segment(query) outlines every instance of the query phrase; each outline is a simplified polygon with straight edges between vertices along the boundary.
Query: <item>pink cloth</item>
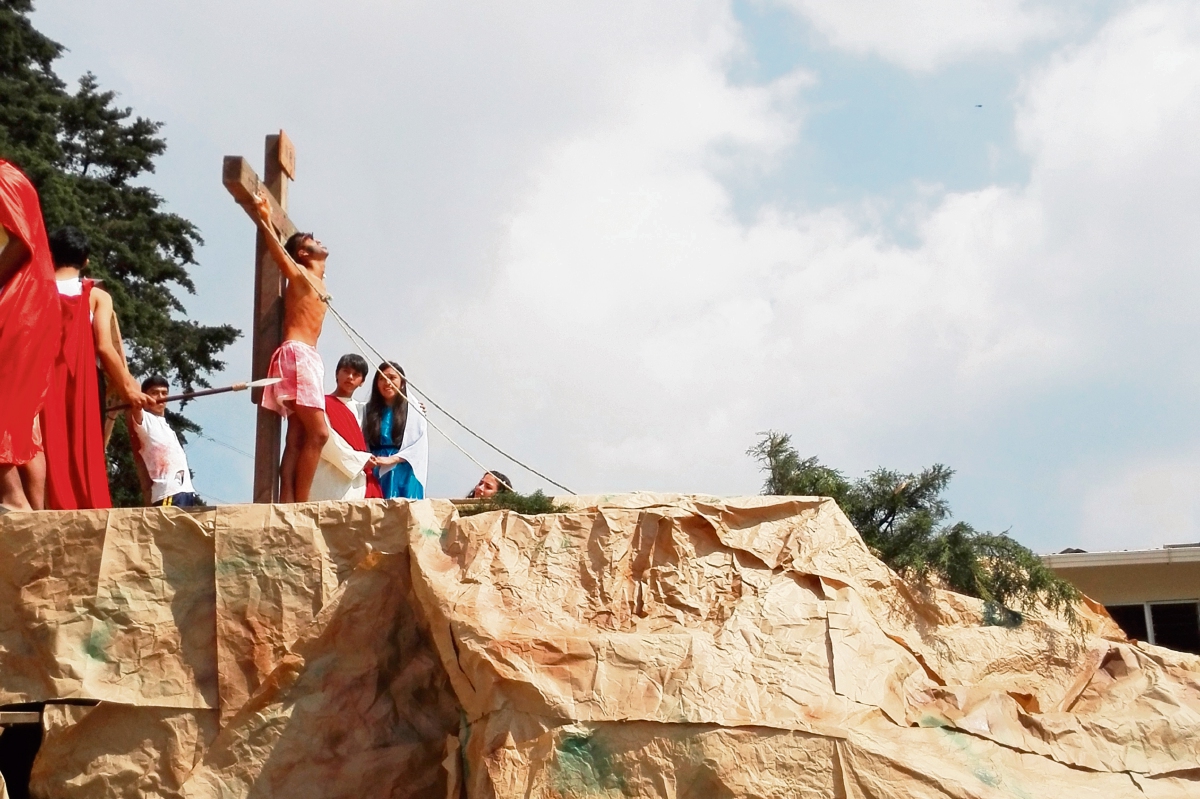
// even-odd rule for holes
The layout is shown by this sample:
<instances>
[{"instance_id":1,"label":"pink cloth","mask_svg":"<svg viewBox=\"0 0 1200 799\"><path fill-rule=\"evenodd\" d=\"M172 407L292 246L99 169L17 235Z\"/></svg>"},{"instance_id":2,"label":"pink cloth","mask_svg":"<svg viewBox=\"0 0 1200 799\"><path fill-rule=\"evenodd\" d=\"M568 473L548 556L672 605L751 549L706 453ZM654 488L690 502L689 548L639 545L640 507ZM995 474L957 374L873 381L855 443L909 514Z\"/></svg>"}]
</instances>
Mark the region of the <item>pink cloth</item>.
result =
<instances>
[{"instance_id":1,"label":"pink cloth","mask_svg":"<svg viewBox=\"0 0 1200 799\"><path fill-rule=\"evenodd\" d=\"M274 352L268 371L268 377L281 377L282 381L264 388L261 405L286 417L292 412L283 402L292 400L296 406L325 409L325 397L323 385L324 375L323 361L315 348L299 341L287 340Z\"/></svg>"}]
</instances>

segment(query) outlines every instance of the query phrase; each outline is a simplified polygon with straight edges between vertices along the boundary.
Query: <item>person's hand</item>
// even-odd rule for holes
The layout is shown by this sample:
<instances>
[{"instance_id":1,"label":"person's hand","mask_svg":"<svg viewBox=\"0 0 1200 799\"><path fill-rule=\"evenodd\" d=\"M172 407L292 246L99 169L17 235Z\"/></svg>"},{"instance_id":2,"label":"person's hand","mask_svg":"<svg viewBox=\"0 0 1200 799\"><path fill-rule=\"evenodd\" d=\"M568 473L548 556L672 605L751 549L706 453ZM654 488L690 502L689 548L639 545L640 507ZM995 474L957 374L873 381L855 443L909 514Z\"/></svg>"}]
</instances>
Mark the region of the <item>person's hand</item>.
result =
<instances>
[{"instance_id":1,"label":"person's hand","mask_svg":"<svg viewBox=\"0 0 1200 799\"><path fill-rule=\"evenodd\" d=\"M377 456L371 455L368 459L364 467L364 471L368 472L379 466L379 460Z\"/></svg>"},{"instance_id":2,"label":"person's hand","mask_svg":"<svg viewBox=\"0 0 1200 799\"><path fill-rule=\"evenodd\" d=\"M260 186L255 196L255 204L256 210L260 219L268 228L272 227L270 200L264 187Z\"/></svg>"},{"instance_id":3,"label":"person's hand","mask_svg":"<svg viewBox=\"0 0 1200 799\"><path fill-rule=\"evenodd\" d=\"M131 408L143 409L157 404L155 399L139 390L127 391L123 397L125 402L129 404Z\"/></svg>"}]
</instances>

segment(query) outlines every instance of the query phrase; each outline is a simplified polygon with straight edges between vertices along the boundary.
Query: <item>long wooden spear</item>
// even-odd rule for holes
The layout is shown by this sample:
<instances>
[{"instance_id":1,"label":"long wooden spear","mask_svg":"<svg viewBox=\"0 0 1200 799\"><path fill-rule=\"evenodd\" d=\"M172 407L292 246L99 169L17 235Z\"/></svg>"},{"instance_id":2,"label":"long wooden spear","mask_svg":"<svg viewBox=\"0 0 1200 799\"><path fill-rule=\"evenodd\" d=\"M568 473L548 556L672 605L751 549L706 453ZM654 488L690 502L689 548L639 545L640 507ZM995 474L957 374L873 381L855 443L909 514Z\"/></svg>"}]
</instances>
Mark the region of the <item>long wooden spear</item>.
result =
<instances>
[{"instance_id":1,"label":"long wooden spear","mask_svg":"<svg viewBox=\"0 0 1200 799\"><path fill-rule=\"evenodd\" d=\"M235 383L229 386L208 389L167 396L159 404L170 402L188 400L198 397L245 390L251 388L263 387L281 382L282 378L278 377L269 377L254 381ZM107 411L115 411L129 409L130 405L126 403L108 407Z\"/></svg>"}]
</instances>

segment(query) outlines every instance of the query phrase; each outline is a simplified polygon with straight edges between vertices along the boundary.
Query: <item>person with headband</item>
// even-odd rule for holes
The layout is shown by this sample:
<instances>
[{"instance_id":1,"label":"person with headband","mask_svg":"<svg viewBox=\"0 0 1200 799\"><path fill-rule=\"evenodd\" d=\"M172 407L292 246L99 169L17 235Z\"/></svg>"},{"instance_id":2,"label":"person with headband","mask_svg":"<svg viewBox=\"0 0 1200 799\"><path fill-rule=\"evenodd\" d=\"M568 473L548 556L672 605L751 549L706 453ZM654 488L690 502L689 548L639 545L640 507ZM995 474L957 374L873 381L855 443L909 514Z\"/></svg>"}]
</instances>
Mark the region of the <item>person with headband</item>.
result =
<instances>
[{"instance_id":1,"label":"person with headband","mask_svg":"<svg viewBox=\"0 0 1200 799\"><path fill-rule=\"evenodd\" d=\"M184 450L175 432L167 421L165 401L169 394L169 382L162 375L153 375L142 382L141 389L152 401L143 408L134 407L128 412L127 421L133 433L134 450L149 485L149 501L152 506L194 507L203 504L192 486L191 473Z\"/></svg>"}]
</instances>

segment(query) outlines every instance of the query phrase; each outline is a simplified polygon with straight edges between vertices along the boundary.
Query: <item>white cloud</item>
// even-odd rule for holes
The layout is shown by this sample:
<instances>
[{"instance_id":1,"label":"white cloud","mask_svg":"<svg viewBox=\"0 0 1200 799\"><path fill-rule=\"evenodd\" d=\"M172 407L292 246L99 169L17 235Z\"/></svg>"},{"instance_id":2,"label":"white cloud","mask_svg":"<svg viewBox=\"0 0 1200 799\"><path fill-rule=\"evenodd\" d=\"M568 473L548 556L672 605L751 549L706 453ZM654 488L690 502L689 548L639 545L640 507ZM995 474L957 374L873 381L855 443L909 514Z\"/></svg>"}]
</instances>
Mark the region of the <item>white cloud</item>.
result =
<instances>
[{"instance_id":1,"label":"white cloud","mask_svg":"<svg viewBox=\"0 0 1200 799\"><path fill-rule=\"evenodd\" d=\"M1095 333L1109 339L1117 330L1112 321L1126 318L1132 309L1147 324L1121 330L1121 337L1159 332L1167 320L1191 326L1198 275L1188 264L1196 255L1192 221L1200 204L1200 160L1191 133L1200 122L1200 12L1191 4L1154 4L1133 9L1111 22L1087 45L1067 51L1030 79L1017 121L1017 133L1037 165L1029 190L1045 208L1047 230L1052 231L1046 255L1055 259L1060 299L1073 298L1081 311L1105 316L1093 321ZM1080 292L1096 292L1081 302Z\"/></svg>"},{"instance_id":2,"label":"white cloud","mask_svg":"<svg viewBox=\"0 0 1200 799\"><path fill-rule=\"evenodd\" d=\"M797 118L787 111L795 81L759 89L730 86L715 59L706 69L684 68L632 76L627 104L609 125L549 149L531 191L511 216L492 291L473 299L456 295L446 306L446 326L427 332L423 349L444 354L485 385L509 385L513 369L537 369L541 382L491 398L500 419L521 420L562 443L557 470L579 474L593 488L659 487L749 491L758 481L743 451L759 429L786 424L810 443L825 443L851 425L877 429L896 417L930 413L930 392L977 394L1003 380L1014 365L1026 376L1059 353L1054 335L1008 311L990 286L995 265L1020 247L1014 225L1023 226L1024 202L998 189L948 199L924 224L925 245L917 250L900 249L879 232L865 231L839 209L803 216L768 207L749 225L739 222L709 163L714 149L733 147L769 153L796 131ZM480 349L457 325L460 320L496 333L504 347ZM507 437L527 440L535 431L524 425ZM692 98L685 110L675 106L678 96ZM452 393L470 392L465 380Z\"/></svg>"},{"instance_id":3,"label":"white cloud","mask_svg":"<svg viewBox=\"0 0 1200 799\"><path fill-rule=\"evenodd\" d=\"M881 0L776 0L799 12L835 47L859 55L874 55L914 70L929 70L959 59L980 54L1013 53L1029 42L1049 39L1061 32L1065 22L1064 13L1048 3L1025 0L906 0L902 2Z\"/></svg>"},{"instance_id":4,"label":"white cloud","mask_svg":"<svg viewBox=\"0 0 1200 799\"><path fill-rule=\"evenodd\" d=\"M1131 464L1106 480L1086 488L1081 505L1081 527L1086 533L1079 541L1091 551L1155 548L1170 543L1189 543L1200 541L1200 461L1184 458L1168 459Z\"/></svg>"}]
</instances>

